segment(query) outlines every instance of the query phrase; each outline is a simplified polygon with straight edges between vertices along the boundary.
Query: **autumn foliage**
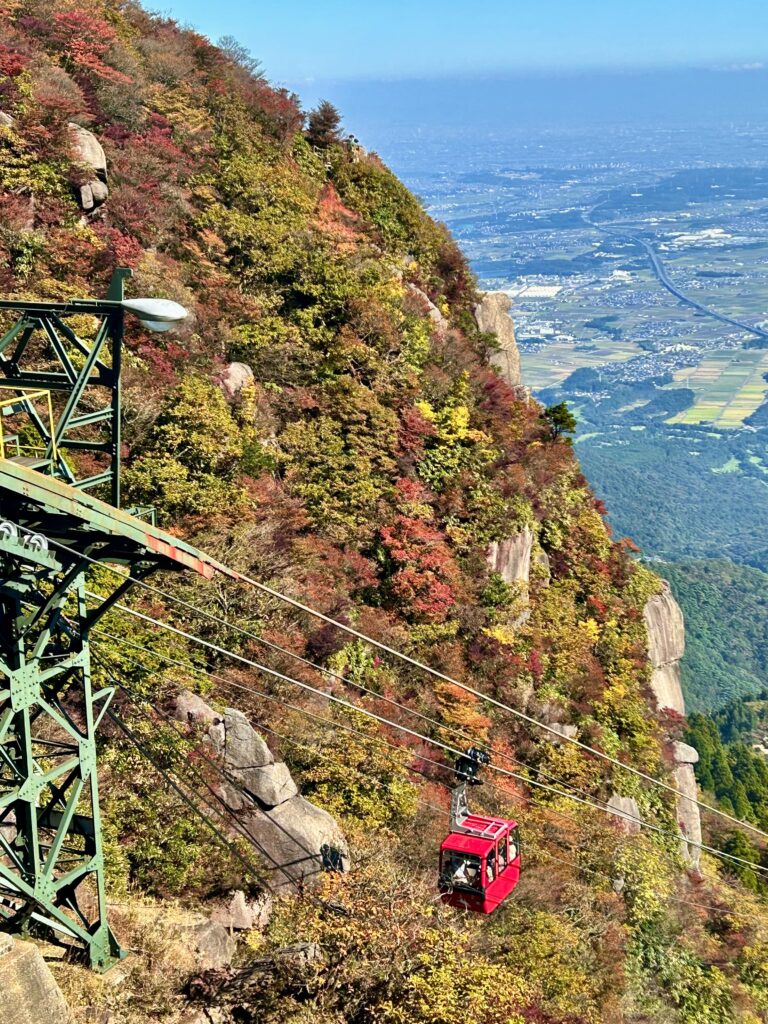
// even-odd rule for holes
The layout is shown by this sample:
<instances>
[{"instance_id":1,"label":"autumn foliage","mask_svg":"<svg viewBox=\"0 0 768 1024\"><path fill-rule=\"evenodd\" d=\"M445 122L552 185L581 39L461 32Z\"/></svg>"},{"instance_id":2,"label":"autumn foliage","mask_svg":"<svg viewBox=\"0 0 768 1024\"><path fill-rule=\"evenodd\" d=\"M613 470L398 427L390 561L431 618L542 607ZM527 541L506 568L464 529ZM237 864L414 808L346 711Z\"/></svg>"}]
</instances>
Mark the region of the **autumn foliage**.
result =
<instances>
[{"instance_id":1,"label":"autumn foliage","mask_svg":"<svg viewBox=\"0 0 768 1024\"><path fill-rule=\"evenodd\" d=\"M267 82L254 59L231 39L222 48L129 0L0 0L0 217L0 292L42 299L103 295L115 267L131 268L130 294L174 298L192 314L174 333L151 335L128 322L123 384L126 503L153 506L161 523L226 563L528 714L569 725L609 754L664 776L660 724L650 708L643 605L659 583L635 561L632 542L614 542L568 442L568 410L546 411L512 387L489 363L488 339L475 324L476 282L457 245L379 158L343 135L335 111L322 107L308 120L296 96ZM549 778L602 801L616 791L636 797L644 815L669 825L670 805L572 746L556 744L460 687L362 650L334 629L237 584L172 580L163 584L209 614L182 625L313 687L312 696L255 672L229 676L237 695L220 680L231 664L180 645L166 650L151 632L114 612L111 630L177 662L143 665L115 643L102 647L121 677L158 702L182 688L203 689L217 706L234 701L287 745L282 753L315 798L343 818L361 867L347 879L328 879L326 909L301 898L281 903L270 935L252 937L246 954L257 964L298 937L322 945L328 960L302 969L258 970L228 1020L338 1024L453 1024L458 1018L500 1024L640 1021L730 1022L723 1005L768 1007L764 928L755 926L738 955L734 933L719 938L655 897L651 877L666 895L687 885L674 870L677 842L633 840L525 781ZM447 818L443 755L423 740L405 742L392 727L339 739L351 719L323 721L328 695L341 696L414 730L414 721L450 749L467 738L493 747L513 776L479 796L487 810L525 818L531 883L489 929L445 913L434 900L434 852ZM205 873L211 847L194 845L194 821L155 794L150 771L114 743L104 761L111 882L117 892L183 897L187 878L200 899L230 879L231 867ZM109 196L87 212L77 197L90 172L74 150L70 121L93 132L107 155ZM129 1016L128 999L101 991L83 1011L83 1021L117 998L127 1024L183 1019L180 990ZM522 537L530 555L523 567L499 554ZM153 614L174 616L158 595L143 596ZM723 896L715 870L710 869L711 898ZM576 824L559 833L563 806ZM196 666L216 673L202 683Z\"/></svg>"}]
</instances>

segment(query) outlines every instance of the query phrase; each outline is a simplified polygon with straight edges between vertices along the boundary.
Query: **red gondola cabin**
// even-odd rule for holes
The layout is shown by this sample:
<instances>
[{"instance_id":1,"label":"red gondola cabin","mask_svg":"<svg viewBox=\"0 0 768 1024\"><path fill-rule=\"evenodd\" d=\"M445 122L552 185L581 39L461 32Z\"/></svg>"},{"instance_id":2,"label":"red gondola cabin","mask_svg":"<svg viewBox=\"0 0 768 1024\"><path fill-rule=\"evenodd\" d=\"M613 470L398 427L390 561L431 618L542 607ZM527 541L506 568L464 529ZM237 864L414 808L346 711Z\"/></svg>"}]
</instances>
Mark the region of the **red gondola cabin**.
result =
<instances>
[{"instance_id":1,"label":"red gondola cabin","mask_svg":"<svg viewBox=\"0 0 768 1024\"><path fill-rule=\"evenodd\" d=\"M472 746L457 760L455 772L459 784L452 790L451 811L451 832L441 845L439 878L438 885L443 901L457 907L489 915L509 896L519 881L521 865L520 839L516 821L471 814L468 807L467 787L482 784L477 776L481 767L490 763L490 755Z\"/></svg>"},{"instance_id":2,"label":"red gondola cabin","mask_svg":"<svg viewBox=\"0 0 768 1024\"><path fill-rule=\"evenodd\" d=\"M516 821L470 815L463 821L461 833L452 832L441 844L440 880L439 885L443 901L457 907L490 915L509 895L519 882L521 861L519 836Z\"/></svg>"}]
</instances>

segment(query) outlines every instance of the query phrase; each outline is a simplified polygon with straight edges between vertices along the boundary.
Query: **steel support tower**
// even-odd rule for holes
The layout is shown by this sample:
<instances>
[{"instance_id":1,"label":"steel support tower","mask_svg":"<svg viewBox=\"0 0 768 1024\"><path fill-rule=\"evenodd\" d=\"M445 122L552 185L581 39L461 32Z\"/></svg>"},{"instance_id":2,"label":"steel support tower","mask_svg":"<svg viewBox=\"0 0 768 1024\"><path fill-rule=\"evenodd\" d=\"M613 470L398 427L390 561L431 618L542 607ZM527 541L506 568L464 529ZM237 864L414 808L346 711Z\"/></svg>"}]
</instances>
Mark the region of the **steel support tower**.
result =
<instances>
[{"instance_id":1,"label":"steel support tower","mask_svg":"<svg viewBox=\"0 0 768 1024\"><path fill-rule=\"evenodd\" d=\"M113 688L96 686L92 677L89 635L95 623L137 581L158 570L191 570L210 578L215 572L232 573L193 548L120 509L120 346L123 331L122 276L117 274L108 301L75 300L66 304L0 301L17 319L0 340L0 384L12 389L8 415L15 423L27 416L23 437L34 436L45 450L36 457L2 452L0 459L0 930L41 935L81 952L93 968L106 971L122 953L107 921L104 863L96 763L96 735L113 695ZM103 459L104 468L81 479L61 454L69 448ZM105 574L115 582L98 588L104 596L95 600L86 594L87 573L99 563L118 567L123 575ZM31 390L53 392L51 423L47 424L29 397ZM67 320L85 314L96 318L93 339L86 343ZM82 409L83 396L106 388L107 398ZM86 492L102 484L111 504ZM43 345L33 352L33 336L42 331Z\"/></svg>"}]
</instances>

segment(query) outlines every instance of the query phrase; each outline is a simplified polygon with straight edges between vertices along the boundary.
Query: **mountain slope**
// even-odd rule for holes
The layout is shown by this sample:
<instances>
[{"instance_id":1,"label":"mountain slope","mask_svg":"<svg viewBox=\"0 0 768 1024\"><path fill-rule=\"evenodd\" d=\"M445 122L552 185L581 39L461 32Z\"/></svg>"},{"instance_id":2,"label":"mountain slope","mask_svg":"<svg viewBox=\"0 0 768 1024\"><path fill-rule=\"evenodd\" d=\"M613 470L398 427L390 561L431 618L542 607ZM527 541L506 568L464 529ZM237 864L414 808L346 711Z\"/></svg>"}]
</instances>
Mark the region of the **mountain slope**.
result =
<instances>
[{"instance_id":1,"label":"mountain slope","mask_svg":"<svg viewBox=\"0 0 768 1024\"><path fill-rule=\"evenodd\" d=\"M297 99L267 84L236 45L223 50L130 2L0 2L0 288L9 295L49 298L102 293L115 266L132 267L131 293L176 298L193 313L179 332L151 337L132 324L127 339L124 435L128 502L155 506L164 523L234 566L503 701L557 724L602 751L668 779L671 766L662 722L651 700L643 607L660 583L611 538L570 446L536 404L492 367L497 340L477 327L475 282L454 242L378 159L336 130L309 132ZM317 899L283 893L266 933L250 932L237 953L245 972L212 975L190 988L224 1020L443 1023L470 1014L488 1024L517 1022L756 1020L768 1001L763 959L768 930L756 896L728 886L713 861L686 875L667 796L566 744L551 743L459 688L401 667L247 588L173 580L162 587L217 615L218 622L177 610L159 595L136 595L137 606L289 673L413 724L392 698L438 722L496 750L499 762L603 800L618 792L670 835L628 837L600 814L512 780L484 788L477 804L524 821L526 871L516 899L489 921L468 920L435 902L435 854L447 821L449 773L434 765L435 749L414 744L264 676L166 638L116 612L97 644L102 661L124 679L140 709L173 710L180 689L201 690L218 708L234 701L273 740L308 795L339 817L352 846L353 871L323 876ZM192 971L174 902L206 911L223 890L259 885L228 857L132 747L105 730L101 767L115 927L138 949L121 991L66 965L56 965L80 1021L105 1008L125 1024L185 1019ZM121 711L163 764L183 772L200 751L124 698ZM232 622L336 673L354 687L261 648Z\"/></svg>"}]
</instances>

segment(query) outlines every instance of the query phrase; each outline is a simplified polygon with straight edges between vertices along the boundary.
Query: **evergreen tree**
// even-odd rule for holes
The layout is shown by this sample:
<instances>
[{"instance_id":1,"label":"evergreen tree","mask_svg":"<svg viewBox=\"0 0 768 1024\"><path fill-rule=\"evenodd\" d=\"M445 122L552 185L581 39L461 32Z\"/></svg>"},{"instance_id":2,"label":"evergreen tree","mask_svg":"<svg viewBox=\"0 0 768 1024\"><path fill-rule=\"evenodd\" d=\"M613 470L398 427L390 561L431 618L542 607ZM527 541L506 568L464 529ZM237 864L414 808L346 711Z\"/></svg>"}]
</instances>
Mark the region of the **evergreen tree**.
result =
<instances>
[{"instance_id":1,"label":"evergreen tree","mask_svg":"<svg viewBox=\"0 0 768 1024\"><path fill-rule=\"evenodd\" d=\"M557 404L547 407L544 412L544 416L550 426L553 437L559 437L565 434L570 434L574 433L577 427L577 421L575 417L568 407L567 403L564 401Z\"/></svg>"},{"instance_id":2,"label":"evergreen tree","mask_svg":"<svg viewBox=\"0 0 768 1024\"><path fill-rule=\"evenodd\" d=\"M725 796L729 796L733 802L733 795L731 791L734 785L734 779L725 750L720 743L716 749L715 749L711 767L715 792L718 797Z\"/></svg>"},{"instance_id":3,"label":"evergreen tree","mask_svg":"<svg viewBox=\"0 0 768 1024\"><path fill-rule=\"evenodd\" d=\"M760 863L759 851L743 832L735 830L721 837L719 846L722 851L736 857L756 864ZM759 879L757 873L746 866L734 863L728 867L729 872L738 878L746 887L755 892L765 891L765 885Z\"/></svg>"},{"instance_id":4,"label":"evergreen tree","mask_svg":"<svg viewBox=\"0 0 768 1024\"><path fill-rule=\"evenodd\" d=\"M768 823L768 763L763 755L754 751L742 738L751 738L759 717L754 710L743 701L737 701L710 717L696 713L690 716L685 738L699 753L699 761L695 768L697 780L702 789L715 795L721 808L729 814L755 823L764 828Z\"/></svg>"},{"instance_id":5,"label":"evergreen tree","mask_svg":"<svg viewBox=\"0 0 768 1024\"><path fill-rule=\"evenodd\" d=\"M736 816L742 820L754 820L752 809L745 787L739 780L734 780L730 790L731 797Z\"/></svg>"},{"instance_id":6,"label":"evergreen tree","mask_svg":"<svg viewBox=\"0 0 768 1024\"><path fill-rule=\"evenodd\" d=\"M326 149L341 140L340 128L341 124L341 117L336 107L329 100L322 100L315 109L309 113L306 136L309 142L318 149Z\"/></svg>"}]
</instances>

